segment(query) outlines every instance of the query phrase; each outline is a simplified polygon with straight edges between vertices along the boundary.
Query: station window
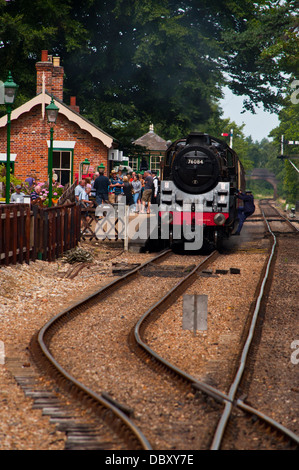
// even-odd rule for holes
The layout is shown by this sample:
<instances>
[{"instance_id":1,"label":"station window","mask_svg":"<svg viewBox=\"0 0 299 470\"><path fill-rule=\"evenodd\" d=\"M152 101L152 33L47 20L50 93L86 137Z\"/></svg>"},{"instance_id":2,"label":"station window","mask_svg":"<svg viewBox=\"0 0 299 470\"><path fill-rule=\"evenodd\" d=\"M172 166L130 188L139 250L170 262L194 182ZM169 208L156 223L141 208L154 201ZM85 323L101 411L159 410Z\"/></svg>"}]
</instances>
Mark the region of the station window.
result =
<instances>
[{"instance_id":1,"label":"station window","mask_svg":"<svg viewBox=\"0 0 299 470\"><path fill-rule=\"evenodd\" d=\"M58 178L58 182L63 185L68 184L66 183L71 183L72 158L72 152L70 151L60 151L54 150L53 153L53 169L55 172Z\"/></svg>"},{"instance_id":2,"label":"station window","mask_svg":"<svg viewBox=\"0 0 299 470\"><path fill-rule=\"evenodd\" d=\"M150 159L150 168L151 170L155 170L159 172L160 168L160 160L161 160L159 156L151 156Z\"/></svg>"},{"instance_id":3,"label":"station window","mask_svg":"<svg viewBox=\"0 0 299 470\"><path fill-rule=\"evenodd\" d=\"M129 156L129 165L132 169L133 171L137 171L139 170L138 165L138 161L139 161L138 157L133 157Z\"/></svg>"}]
</instances>

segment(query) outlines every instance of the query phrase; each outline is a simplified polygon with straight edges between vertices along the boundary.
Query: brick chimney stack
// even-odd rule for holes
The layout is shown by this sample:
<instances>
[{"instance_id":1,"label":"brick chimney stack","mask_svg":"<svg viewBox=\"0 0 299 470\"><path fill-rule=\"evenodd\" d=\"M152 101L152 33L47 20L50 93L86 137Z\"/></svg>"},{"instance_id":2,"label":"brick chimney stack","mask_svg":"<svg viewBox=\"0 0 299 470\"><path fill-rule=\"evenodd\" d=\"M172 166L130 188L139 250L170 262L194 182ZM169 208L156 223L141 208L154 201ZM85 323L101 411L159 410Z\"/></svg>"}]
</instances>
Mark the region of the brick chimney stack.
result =
<instances>
[{"instance_id":1,"label":"brick chimney stack","mask_svg":"<svg viewBox=\"0 0 299 470\"><path fill-rule=\"evenodd\" d=\"M60 66L60 58L49 55L47 50L42 50L41 57L41 61L36 63L37 79L36 92L37 94L42 92L43 80L43 73L45 77L45 89L48 93L53 94L53 96L63 101L63 82L64 70L62 66Z\"/></svg>"},{"instance_id":2,"label":"brick chimney stack","mask_svg":"<svg viewBox=\"0 0 299 470\"><path fill-rule=\"evenodd\" d=\"M70 98L70 108L77 112L78 113L80 113L80 109L79 106L76 105L76 97L72 96Z\"/></svg>"}]
</instances>

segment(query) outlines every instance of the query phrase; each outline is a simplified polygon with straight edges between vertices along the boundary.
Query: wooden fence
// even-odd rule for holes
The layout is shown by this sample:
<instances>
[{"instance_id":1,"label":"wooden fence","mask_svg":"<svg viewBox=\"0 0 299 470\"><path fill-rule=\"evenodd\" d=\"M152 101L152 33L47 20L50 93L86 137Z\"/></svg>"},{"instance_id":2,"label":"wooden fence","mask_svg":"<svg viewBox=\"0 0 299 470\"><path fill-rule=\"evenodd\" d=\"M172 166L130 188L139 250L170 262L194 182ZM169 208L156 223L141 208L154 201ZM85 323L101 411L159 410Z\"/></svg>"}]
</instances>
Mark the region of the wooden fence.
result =
<instances>
[{"instance_id":1,"label":"wooden fence","mask_svg":"<svg viewBox=\"0 0 299 470\"><path fill-rule=\"evenodd\" d=\"M60 256L66 251L75 247L80 239L80 207L74 203L61 206L56 206L49 208L41 208L36 205L30 206L26 204L16 204L0 205L0 265L6 265L34 261L38 259L53 261Z\"/></svg>"}]
</instances>

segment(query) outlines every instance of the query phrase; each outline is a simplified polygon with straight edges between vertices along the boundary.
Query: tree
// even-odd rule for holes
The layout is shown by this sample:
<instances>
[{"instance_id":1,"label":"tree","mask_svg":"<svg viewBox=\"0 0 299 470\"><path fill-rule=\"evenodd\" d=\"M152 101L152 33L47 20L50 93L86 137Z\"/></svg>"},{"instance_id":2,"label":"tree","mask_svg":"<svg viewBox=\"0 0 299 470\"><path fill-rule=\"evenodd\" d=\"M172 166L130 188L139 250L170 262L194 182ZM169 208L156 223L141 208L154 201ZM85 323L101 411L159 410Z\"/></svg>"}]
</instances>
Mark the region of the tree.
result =
<instances>
[{"instance_id":1,"label":"tree","mask_svg":"<svg viewBox=\"0 0 299 470\"><path fill-rule=\"evenodd\" d=\"M299 11L297 0L291 0L285 2L265 0L257 3L252 2L255 6L254 10L250 10L248 15L244 16L239 28L234 30L230 28L223 31L224 46L227 51L227 59L224 63L224 70L229 76L228 85L236 95L247 95L244 104L244 108L253 112L257 103L262 102L266 110L277 112L284 99L284 93L288 84L290 74L299 74L299 58L298 15Z\"/></svg>"},{"instance_id":2,"label":"tree","mask_svg":"<svg viewBox=\"0 0 299 470\"><path fill-rule=\"evenodd\" d=\"M299 46L296 34L296 1L291 0L287 2L264 0L258 2L230 0L190 0L186 1L152 0L138 0L131 2L124 0L46 0L34 0L30 2L23 0L0 0L0 58L5 75L10 68L21 86L17 105L35 94L35 75L32 71L42 49L48 49L52 54L61 56L65 71L65 96L76 94L83 114L108 132L117 131L117 138L125 135L123 126L127 125L128 133L152 122L171 134L187 132L205 124L216 114L222 86L226 83L236 94L249 96L244 107L253 110L256 103L262 101L266 109L275 110L280 103L286 80L284 73L288 72L299 62L291 58L293 48Z\"/></svg>"},{"instance_id":3,"label":"tree","mask_svg":"<svg viewBox=\"0 0 299 470\"><path fill-rule=\"evenodd\" d=\"M116 0L108 2L90 1L95 14L87 14L88 8L83 5L78 16L83 18L84 28L89 31L88 49L84 51L82 64L89 72L86 93L78 85L78 93L90 118L102 123L107 130L112 130L111 125L116 118L125 123L136 112L141 123L146 118L151 122L159 123L166 128L173 125L183 133L205 123L215 112L222 85L226 83L238 95L248 95L244 107L253 111L257 103L262 102L267 110L274 111L280 106L287 79L283 73L288 72L294 62L291 52L298 41L295 31L296 1L283 2L266 0L258 2L229 0L176 1L156 0L128 2L124 0ZM78 66L78 55L74 54L74 63L77 73L77 83L81 86L84 73Z\"/></svg>"},{"instance_id":4,"label":"tree","mask_svg":"<svg viewBox=\"0 0 299 470\"><path fill-rule=\"evenodd\" d=\"M76 69L77 79L72 81L84 110L91 119L102 123L107 130L112 130L115 119L125 122L136 112L140 120L149 118L149 122L162 123L166 126L176 125L184 131L202 122L212 114L212 99L221 96L217 81L222 78L216 62L211 59L212 52L215 60L218 55L218 46L186 23L183 14L167 1L151 0L147 2L126 2L119 0L109 3L109 8L103 11L102 2L94 1L93 6L97 14L86 17L88 21L85 25L90 34L88 50L83 51L84 60L78 62L77 53L66 63L67 75L71 76L70 64ZM88 70L88 77L83 78L83 68Z\"/></svg>"},{"instance_id":5,"label":"tree","mask_svg":"<svg viewBox=\"0 0 299 470\"><path fill-rule=\"evenodd\" d=\"M69 17L73 7L70 0L61 1L57 0L34 0L30 2L23 0L0 0L0 61L2 65L1 78L4 82L10 69L14 78L20 86L17 98L17 105L21 104L30 98L35 94L36 81L34 72L36 61L40 59L41 50L50 48L52 54L64 57L85 44L87 32L82 24L78 19Z\"/></svg>"},{"instance_id":6,"label":"tree","mask_svg":"<svg viewBox=\"0 0 299 470\"><path fill-rule=\"evenodd\" d=\"M295 203L299 198L299 175L287 159L283 162L277 161L277 157L280 153L281 136L284 136L284 142L293 141L299 141L299 107L298 103L293 104L290 95L289 98L285 100L285 105L279 115L280 125L271 131L270 136L273 137L276 145L276 164L278 168L283 168L280 172L280 176L283 180L283 189L284 195L289 203ZM299 146L285 144L284 153L291 157L293 153L299 155ZM294 160L294 162L298 168L298 160ZM289 93L291 96L291 91Z\"/></svg>"}]
</instances>

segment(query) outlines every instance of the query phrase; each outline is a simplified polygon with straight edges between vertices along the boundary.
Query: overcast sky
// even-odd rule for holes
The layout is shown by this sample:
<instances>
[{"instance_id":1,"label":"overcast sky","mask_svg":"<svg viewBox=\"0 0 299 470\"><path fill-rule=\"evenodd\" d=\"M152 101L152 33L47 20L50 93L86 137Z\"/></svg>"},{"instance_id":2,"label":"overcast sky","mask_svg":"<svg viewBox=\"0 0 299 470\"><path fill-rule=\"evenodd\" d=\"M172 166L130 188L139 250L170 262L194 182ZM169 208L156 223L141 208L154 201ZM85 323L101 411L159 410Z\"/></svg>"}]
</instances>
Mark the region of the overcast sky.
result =
<instances>
[{"instance_id":1,"label":"overcast sky","mask_svg":"<svg viewBox=\"0 0 299 470\"><path fill-rule=\"evenodd\" d=\"M219 102L223 112L222 118L228 118L232 121L235 121L239 125L246 123L243 131L246 137L251 135L254 142L255 140L260 141L264 138L271 140L273 140L267 136L271 130L279 125L279 121L277 115L263 111L262 107L258 108L255 115L247 111L243 114L241 114L243 101L243 97L235 96L227 87L224 89L225 95L224 99Z\"/></svg>"}]
</instances>

